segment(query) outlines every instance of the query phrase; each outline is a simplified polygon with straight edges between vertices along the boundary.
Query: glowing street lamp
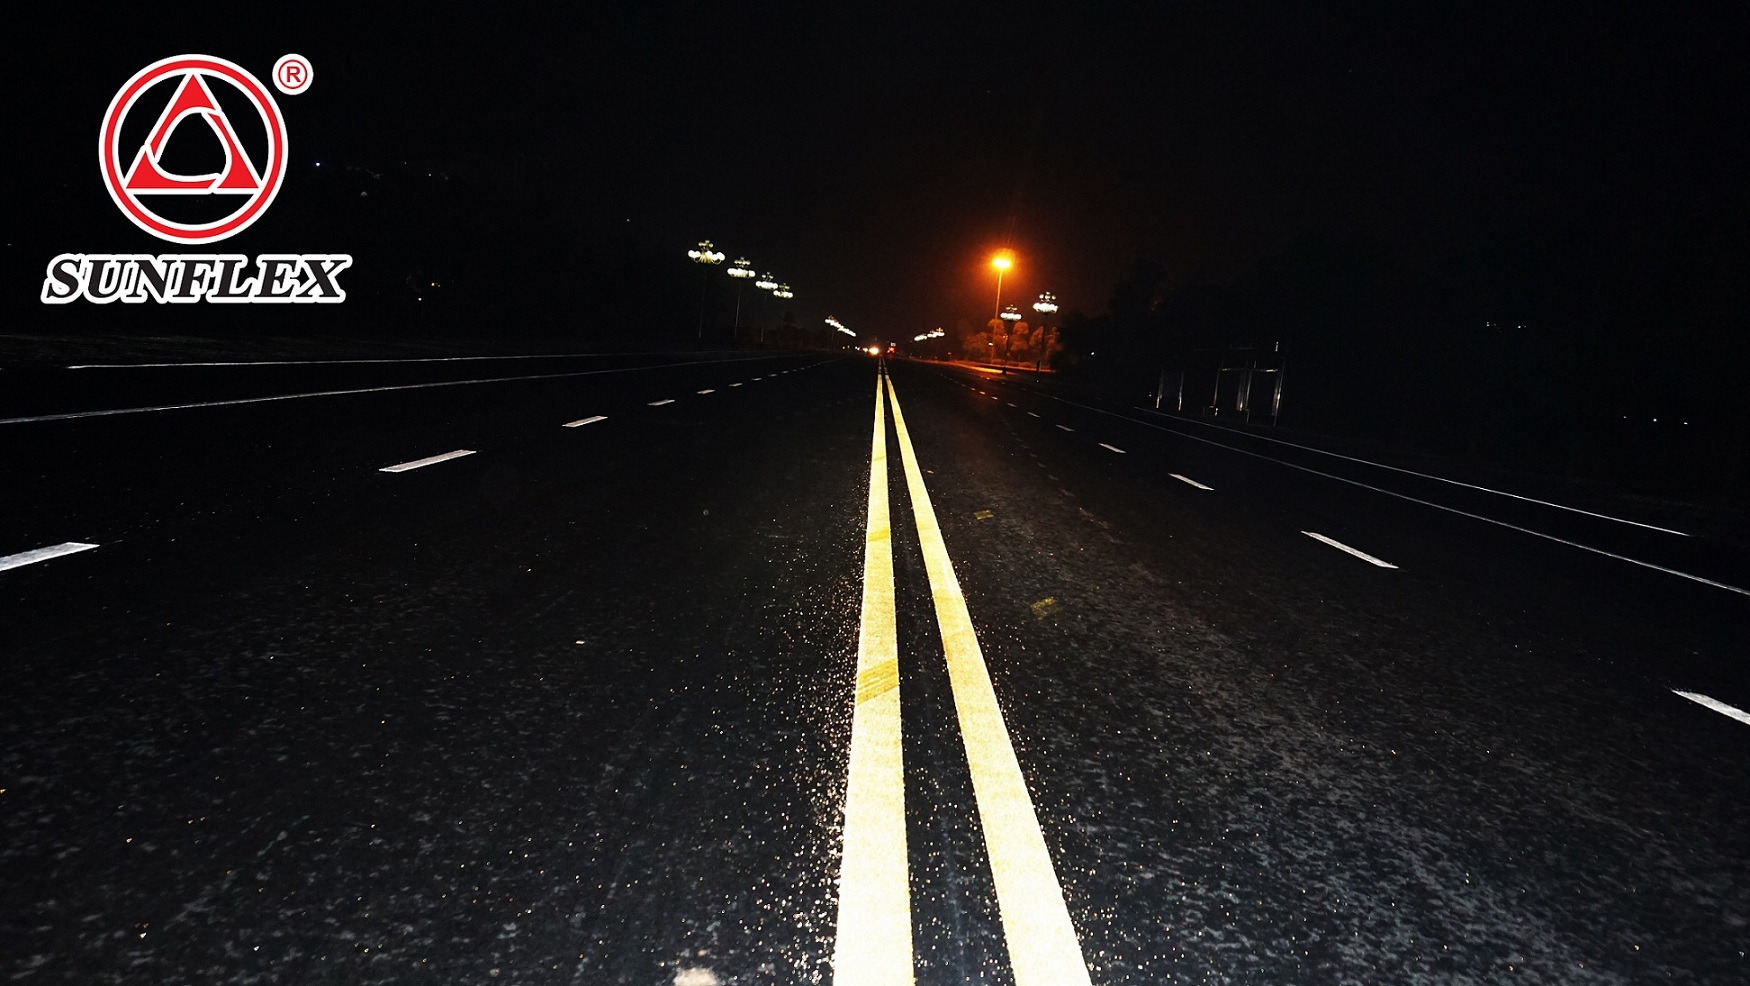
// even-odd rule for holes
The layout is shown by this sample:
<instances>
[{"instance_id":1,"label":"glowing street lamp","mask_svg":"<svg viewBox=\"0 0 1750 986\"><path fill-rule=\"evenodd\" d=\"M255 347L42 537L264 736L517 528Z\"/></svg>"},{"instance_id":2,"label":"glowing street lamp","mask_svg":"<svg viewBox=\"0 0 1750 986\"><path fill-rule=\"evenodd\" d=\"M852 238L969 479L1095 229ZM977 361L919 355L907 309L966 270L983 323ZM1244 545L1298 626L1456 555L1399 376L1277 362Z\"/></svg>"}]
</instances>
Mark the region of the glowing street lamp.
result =
<instances>
[{"instance_id":1,"label":"glowing street lamp","mask_svg":"<svg viewBox=\"0 0 1750 986\"><path fill-rule=\"evenodd\" d=\"M778 284L772 291L774 297L787 300L794 298L794 294L791 290L788 284Z\"/></svg>"},{"instance_id":2,"label":"glowing street lamp","mask_svg":"<svg viewBox=\"0 0 1750 986\"><path fill-rule=\"evenodd\" d=\"M1001 317L1001 289L1003 277L1006 272L1013 264L1013 255L1005 251L994 255L991 261L991 265L997 272L995 307L997 316Z\"/></svg>"},{"instance_id":3,"label":"glowing street lamp","mask_svg":"<svg viewBox=\"0 0 1750 986\"><path fill-rule=\"evenodd\" d=\"M698 338L702 341L705 312L706 292L708 288L709 269L713 266L722 263L726 258L726 254L715 251L712 242L708 240L702 240L695 249L687 250L687 257L702 267L704 274L701 292L700 314L698 332Z\"/></svg>"},{"instance_id":4,"label":"glowing street lamp","mask_svg":"<svg viewBox=\"0 0 1750 986\"><path fill-rule=\"evenodd\" d=\"M713 243L708 240L702 240L695 249L687 250L687 256L695 262L708 265L720 264L725 260L727 255L721 252L715 251Z\"/></svg>"},{"instance_id":5,"label":"glowing street lamp","mask_svg":"<svg viewBox=\"0 0 1750 986\"><path fill-rule=\"evenodd\" d=\"M770 273L760 275L759 279L755 282L755 286L763 290L772 291L778 287L778 283Z\"/></svg>"},{"instance_id":6,"label":"glowing street lamp","mask_svg":"<svg viewBox=\"0 0 1750 986\"><path fill-rule=\"evenodd\" d=\"M1032 306L1034 310L1044 315L1056 313L1059 309L1054 296L1051 292L1043 292Z\"/></svg>"},{"instance_id":7,"label":"glowing street lamp","mask_svg":"<svg viewBox=\"0 0 1750 986\"><path fill-rule=\"evenodd\" d=\"M998 317L1011 324L1019 321L1024 317L1017 307L1013 305L1004 306Z\"/></svg>"}]
</instances>

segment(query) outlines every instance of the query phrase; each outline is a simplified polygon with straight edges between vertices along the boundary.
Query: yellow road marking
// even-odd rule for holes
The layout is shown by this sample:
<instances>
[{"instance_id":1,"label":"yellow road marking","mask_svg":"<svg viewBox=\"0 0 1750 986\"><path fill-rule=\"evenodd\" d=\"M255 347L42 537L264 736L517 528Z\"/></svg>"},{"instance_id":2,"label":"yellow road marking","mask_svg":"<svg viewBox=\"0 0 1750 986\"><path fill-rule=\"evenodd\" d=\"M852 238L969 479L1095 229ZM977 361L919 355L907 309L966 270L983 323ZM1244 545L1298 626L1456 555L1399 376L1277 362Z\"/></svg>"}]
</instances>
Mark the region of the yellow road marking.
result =
<instances>
[{"instance_id":1,"label":"yellow road marking","mask_svg":"<svg viewBox=\"0 0 1750 986\"><path fill-rule=\"evenodd\" d=\"M1022 774L904 422L890 377L887 381L897 439L921 543L994 881L1016 986L1078 986L1090 983L1089 973Z\"/></svg>"},{"instance_id":2,"label":"yellow road marking","mask_svg":"<svg viewBox=\"0 0 1750 986\"><path fill-rule=\"evenodd\" d=\"M837 931L833 963L835 986L884 986L914 983L905 811L893 565L888 503L885 416L881 376L877 375L857 678L847 783Z\"/></svg>"}]
</instances>

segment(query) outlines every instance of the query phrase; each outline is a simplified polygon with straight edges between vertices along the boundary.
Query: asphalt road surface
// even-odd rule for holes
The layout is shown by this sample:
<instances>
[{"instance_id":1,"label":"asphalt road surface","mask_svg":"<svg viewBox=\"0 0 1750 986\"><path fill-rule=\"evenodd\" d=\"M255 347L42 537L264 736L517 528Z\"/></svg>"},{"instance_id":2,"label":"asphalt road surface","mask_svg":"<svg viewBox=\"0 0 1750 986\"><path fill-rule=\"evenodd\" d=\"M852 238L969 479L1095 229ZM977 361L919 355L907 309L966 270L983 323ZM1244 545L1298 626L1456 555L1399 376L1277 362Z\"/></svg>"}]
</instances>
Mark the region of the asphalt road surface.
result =
<instances>
[{"instance_id":1,"label":"asphalt road surface","mask_svg":"<svg viewBox=\"0 0 1750 986\"><path fill-rule=\"evenodd\" d=\"M6 508L0 516L0 973L13 983L950 984L1742 983L1750 980L1750 725L1750 569L1739 551L1667 525L1454 483L958 367L813 353L5 371L0 427Z\"/></svg>"}]
</instances>

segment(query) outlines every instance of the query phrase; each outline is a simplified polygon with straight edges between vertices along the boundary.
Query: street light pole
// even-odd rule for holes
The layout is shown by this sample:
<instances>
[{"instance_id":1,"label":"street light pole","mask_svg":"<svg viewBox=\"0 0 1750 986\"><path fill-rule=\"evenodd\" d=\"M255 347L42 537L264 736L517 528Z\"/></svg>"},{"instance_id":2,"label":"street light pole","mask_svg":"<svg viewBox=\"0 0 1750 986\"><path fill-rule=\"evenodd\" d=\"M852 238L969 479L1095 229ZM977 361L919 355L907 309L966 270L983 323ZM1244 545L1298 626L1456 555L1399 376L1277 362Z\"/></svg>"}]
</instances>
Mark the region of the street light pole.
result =
<instances>
[{"instance_id":1,"label":"street light pole","mask_svg":"<svg viewBox=\"0 0 1750 986\"><path fill-rule=\"evenodd\" d=\"M1040 372L1049 342L1049 335L1047 330L1046 321L1049 316L1055 314L1059 309L1053 293L1044 291L1032 306L1041 316L1039 331L1039 350L1036 356L1036 374Z\"/></svg>"},{"instance_id":2,"label":"street light pole","mask_svg":"<svg viewBox=\"0 0 1750 986\"><path fill-rule=\"evenodd\" d=\"M739 344L739 331L742 297L742 293L746 285L746 280L753 277L755 273L751 266L751 262L744 258L737 258L725 272L737 281L736 311L735 315L734 330L737 344Z\"/></svg>"},{"instance_id":3,"label":"street light pole","mask_svg":"<svg viewBox=\"0 0 1750 986\"><path fill-rule=\"evenodd\" d=\"M696 248L688 251L687 256L702 267L704 275L702 281L698 339L702 342L705 317L706 294L708 289L709 271L712 265L721 264L727 255L714 250L712 242L708 240L702 240Z\"/></svg>"},{"instance_id":4,"label":"street light pole","mask_svg":"<svg viewBox=\"0 0 1750 986\"><path fill-rule=\"evenodd\" d=\"M1012 337L1017 324L1024 317L1016 306L1010 305L999 311L999 316L1007 326L1005 333L1005 348L1003 356L1003 361L1005 365L1009 362L1009 357L1012 346ZM994 346L994 340L992 346L993 363L995 361Z\"/></svg>"}]
</instances>

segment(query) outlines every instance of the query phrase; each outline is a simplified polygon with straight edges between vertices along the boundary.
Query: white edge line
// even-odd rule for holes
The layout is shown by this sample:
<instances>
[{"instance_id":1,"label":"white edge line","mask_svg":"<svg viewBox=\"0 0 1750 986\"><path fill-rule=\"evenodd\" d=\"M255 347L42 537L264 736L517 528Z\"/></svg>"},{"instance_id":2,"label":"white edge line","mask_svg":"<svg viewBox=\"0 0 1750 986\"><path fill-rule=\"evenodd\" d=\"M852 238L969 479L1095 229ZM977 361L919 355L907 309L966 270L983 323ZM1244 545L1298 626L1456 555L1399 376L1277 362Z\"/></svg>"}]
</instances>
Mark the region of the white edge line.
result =
<instances>
[{"instance_id":1,"label":"white edge line","mask_svg":"<svg viewBox=\"0 0 1750 986\"><path fill-rule=\"evenodd\" d=\"M1693 536L1686 532L1597 512L1431 474L1347 455L1262 435L1256 435L1218 424L1183 418L1146 408L1136 408L1146 413L1165 417L1170 420L1201 425L1243 437L1256 439L1360 464L1492 494L1526 502L1683 537Z\"/></svg>"},{"instance_id":2,"label":"white edge line","mask_svg":"<svg viewBox=\"0 0 1750 986\"><path fill-rule=\"evenodd\" d=\"M1213 487L1207 485L1180 474L1174 473L1168 474L1173 478L1201 490L1212 491Z\"/></svg>"},{"instance_id":3,"label":"white edge line","mask_svg":"<svg viewBox=\"0 0 1750 986\"><path fill-rule=\"evenodd\" d=\"M322 360L193 361L187 362L80 364L69 365L63 368L70 370L95 369L140 369L144 368L282 366L385 364L407 364L512 360L598 358L608 354L575 353L571 354L496 355L412 358L361 358Z\"/></svg>"},{"instance_id":4,"label":"white edge line","mask_svg":"<svg viewBox=\"0 0 1750 986\"><path fill-rule=\"evenodd\" d=\"M97 544L77 542L68 542L60 544L31 550L0 557L0 571L11 569L96 548Z\"/></svg>"},{"instance_id":5,"label":"white edge line","mask_svg":"<svg viewBox=\"0 0 1750 986\"><path fill-rule=\"evenodd\" d=\"M1116 453L1125 454L1125 450L1103 442L1100 442L1100 446Z\"/></svg>"},{"instance_id":6,"label":"white edge line","mask_svg":"<svg viewBox=\"0 0 1750 986\"><path fill-rule=\"evenodd\" d=\"M1303 534L1378 567L1397 570L1398 566L1375 557L1318 533L1309 531L1302 531Z\"/></svg>"},{"instance_id":7,"label":"white edge line","mask_svg":"<svg viewBox=\"0 0 1750 986\"><path fill-rule=\"evenodd\" d=\"M377 471L393 473L403 472L419 468L468 455L475 454L475 450L461 449L421 459L381 468Z\"/></svg>"},{"instance_id":8,"label":"white edge line","mask_svg":"<svg viewBox=\"0 0 1750 986\"><path fill-rule=\"evenodd\" d=\"M1674 694L1743 723L1750 724L1750 714L1737 708L1702 694L1672 689Z\"/></svg>"},{"instance_id":9,"label":"white edge line","mask_svg":"<svg viewBox=\"0 0 1750 986\"><path fill-rule=\"evenodd\" d=\"M0 425L72 420L120 415L242 405L285 400L354 395L455 386L486 384L532 380L560 379L628 372L637 372L748 361L748 357L739 358L539 374L418 383L411 384L329 390L179 404L103 409L0 418Z\"/></svg>"},{"instance_id":10,"label":"white edge line","mask_svg":"<svg viewBox=\"0 0 1750 986\"><path fill-rule=\"evenodd\" d=\"M606 420L606 415L596 415L585 418L565 423L562 427L571 428L575 428L595 423Z\"/></svg>"}]
</instances>

